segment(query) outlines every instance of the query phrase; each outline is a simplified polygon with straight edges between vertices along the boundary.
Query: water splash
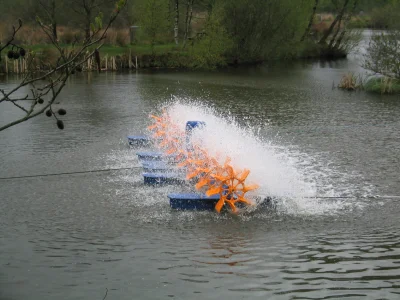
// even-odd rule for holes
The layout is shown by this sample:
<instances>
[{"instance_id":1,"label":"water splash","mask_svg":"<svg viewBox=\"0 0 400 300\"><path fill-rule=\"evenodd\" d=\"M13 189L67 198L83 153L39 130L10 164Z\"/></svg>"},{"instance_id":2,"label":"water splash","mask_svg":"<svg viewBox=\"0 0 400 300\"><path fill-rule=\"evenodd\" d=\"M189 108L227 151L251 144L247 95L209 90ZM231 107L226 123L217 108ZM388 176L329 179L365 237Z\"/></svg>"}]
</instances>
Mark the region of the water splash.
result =
<instances>
[{"instance_id":1,"label":"water splash","mask_svg":"<svg viewBox=\"0 0 400 300\"><path fill-rule=\"evenodd\" d=\"M328 181L330 170L315 165L316 159L298 151L275 143L260 136L256 127L240 127L236 119L228 113L219 113L216 109L196 101L177 98L160 108L167 112L173 123L185 130L186 121L203 121L208 125L200 130L195 130L192 135L192 140L202 145L210 155L228 157L232 158L232 165L240 169L251 169L248 181L256 183L260 186L252 195L270 196L277 199L277 211L286 214L323 214L332 213L349 208L352 204L348 201L343 200L327 201L316 197L323 195L333 197L338 196L332 183Z\"/></svg>"},{"instance_id":2,"label":"water splash","mask_svg":"<svg viewBox=\"0 0 400 300\"><path fill-rule=\"evenodd\" d=\"M257 207L238 216L242 221L261 220L270 220L279 216L289 216L296 218L330 215L340 215L359 210L367 205L371 205L371 201L366 201L361 198L372 194L373 189L370 185L362 189L353 185L356 177L358 182L363 182L355 171L344 174L333 168L325 153L310 155L301 151L296 145L282 145L279 135L267 138L263 135L266 130L259 130L261 125L265 129L266 124L256 125L247 121L244 127L242 120L237 120L227 112L220 112L217 107L210 106L201 101L180 98L170 101L152 112L157 115L162 109L166 110L175 123L179 125L183 131L187 120L200 120L206 122L207 126L203 130L193 131L193 139L200 142L211 153L221 153L232 158L232 163L235 168L250 169L249 182L258 184L260 187L250 196L271 196L277 199L276 209L272 211ZM140 168L125 172L123 176L113 176L113 192L116 202L127 208L136 211L134 219L149 222L168 222L177 218L182 213L170 210L166 196L170 192L192 191L193 186L186 185L182 187L172 186L153 188L143 186ZM131 166L139 167L136 155L126 148L126 142L121 140L121 149L104 160L105 164L115 168L115 163L124 167ZM226 216L213 213L186 212L181 217L186 220L193 218L199 221L204 219L205 215L217 222L225 220ZM350 196L355 198L348 199L334 198L343 196ZM333 197L325 200L321 197ZM117 189L118 195L114 195Z\"/></svg>"}]
</instances>

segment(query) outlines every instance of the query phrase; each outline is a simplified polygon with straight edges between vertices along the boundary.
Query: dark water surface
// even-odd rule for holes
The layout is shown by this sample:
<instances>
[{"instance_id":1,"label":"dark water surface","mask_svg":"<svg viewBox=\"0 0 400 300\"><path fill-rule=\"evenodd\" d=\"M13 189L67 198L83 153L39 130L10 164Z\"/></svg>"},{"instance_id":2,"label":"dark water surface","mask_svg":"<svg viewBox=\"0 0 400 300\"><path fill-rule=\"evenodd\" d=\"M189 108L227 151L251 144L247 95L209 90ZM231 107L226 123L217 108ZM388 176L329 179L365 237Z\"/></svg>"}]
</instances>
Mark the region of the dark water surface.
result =
<instances>
[{"instance_id":1,"label":"dark water surface","mask_svg":"<svg viewBox=\"0 0 400 300\"><path fill-rule=\"evenodd\" d=\"M261 135L284 148L293 149L315 159L311 166L318 182L336 195L351 196L345 199L320 199L321 214L259 212L237 217L212 213L175 212L170 210L166 194L175 190L174 186L155 188L143 187L140 169L96 173L0 180L0 299L103 299L108 288L107 299L336 299L400 299L400 196L400 169L400 97L370 95L362 92L350 93L331 88L347 70L361 71L356 56L340 62L305 62L273 67L243 68L215 72L143 71L138 73L78 74L70 80L61 97L63 107L67 110L65 131L58 130L53 119L42 116L0 133L0 177L5 177L139 166L134 150L127 147L126 135L143 132L150 111L173 95L184 99L198 99L213 106L220 112L229 112L242 123L259 129ZM0 123L4 123L16 115L14 108L0 110ZM0 88L7 88L18 82L18 78L0 78ZM341 209L333 209L335 202Z\"/></svg>"}]
</instances>

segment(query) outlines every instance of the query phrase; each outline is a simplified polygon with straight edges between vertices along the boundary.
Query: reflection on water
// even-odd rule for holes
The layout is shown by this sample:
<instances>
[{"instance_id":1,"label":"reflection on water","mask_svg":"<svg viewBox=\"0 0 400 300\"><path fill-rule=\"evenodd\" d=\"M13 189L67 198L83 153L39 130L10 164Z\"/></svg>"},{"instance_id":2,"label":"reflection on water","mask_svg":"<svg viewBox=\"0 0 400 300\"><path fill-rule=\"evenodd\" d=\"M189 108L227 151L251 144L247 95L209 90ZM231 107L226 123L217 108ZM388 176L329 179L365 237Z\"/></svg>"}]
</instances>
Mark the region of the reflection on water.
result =
<instances>
[{"instance_id":1,"label":"reflection on water","mask_svg":"<svg viewBox=\"0 0 400 300\"><path fill-rule=\"evenodd\" d=\"M359 56L353 55L349 59L335 62L304 62L264 67L230 69L216 72L144 71L137 73L78 74L72 78L61 96L61 106L67 110L65 131L58 130L53 119L42 116L0 133L0 177L55 173L106 168L134 167L130 170L93 174L68 175L0 181L0 299L6 299L103 299L107 287L109 298L122 299L189 298L226 299L260 298L269 299L321 299L338 298L399 299L400 242L398 218L400 203L397 198L362 198L373 195L399 195L400 150L400 101L395 97L343 92L332 87L347 70L361 71ZM303 214L296 210L302 203L292 203L292 213L259 211L236 217L205 212L199 213L170 211L165 195L176 190L173 186L155 188L144 187L134 150L127 147L125 136L143 132L148 114L160 104L174 97L200 102L214 108L216 112L234 117L240 125L251 127L264 139L296 161L298 168L313 175L323 190L351 197L347 199L320 199L310 204L310 209L317 207L322 214ZM0 123L5 122L17 113L12 107L0 110ZM0 77L0 88L15 84L19 78Z\"/></svg>"}]
</instances>

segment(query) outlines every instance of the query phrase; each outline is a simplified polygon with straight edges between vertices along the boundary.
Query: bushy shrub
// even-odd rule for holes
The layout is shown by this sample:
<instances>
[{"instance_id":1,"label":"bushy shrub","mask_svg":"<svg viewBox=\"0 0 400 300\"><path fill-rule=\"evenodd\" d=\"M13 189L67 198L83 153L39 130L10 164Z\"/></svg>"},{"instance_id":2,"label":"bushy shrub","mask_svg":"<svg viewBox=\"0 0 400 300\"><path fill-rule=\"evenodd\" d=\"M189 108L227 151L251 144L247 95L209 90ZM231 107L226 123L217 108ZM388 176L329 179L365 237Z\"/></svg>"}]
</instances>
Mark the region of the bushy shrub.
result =
<instances>
[{"instance_id":1,"label":"bushy shrub","mask_svg":"<svg viewBox=\"0 0 400 300\"><path fill-rule=\"evenodd\" d=\"M376 34L372 36L370 43L367 49L367 52L365 56L364 67L365 68L372 71L386 76L395 78L400 79L400 49L399 45L400 37L400 30L392 30L390 31Z\"/></svg>"},{"instance_id":2,"label":"bushy shrub","mask_svg":"<svg viewBox=\"0 0 400 300\"><path fill-rule=\"evenodd\" d=\"M371 26L372 28L381 29L386 29L391 28L398 27L399 23L399 19L398 17L400 14L400 3L392 2L382 7L374 8L371 13Z\"/></svg>"},{"instance_id":3,"label":"bushy shrub","mask_svg":"<svg viewBox=\"0 0 400 300\"><path fill-rule=\"evenodd\" d=\"M358 17L353 17L350 21L348 25L349 28L369 28L372 26L371 23L371 18L368 16L356 16Z\"/></svg>"},{"instance_id":4,"label":"bushy shrub","mask_svg":"<svg viewBox=\"0 0 400 300\"><path fill-rule=\"evenodd\" d=\"M369 78L364 85L365 90L368 92L376 93L381 94L400 94L400 81L392 78L386 77L381 77L374 76L370 78Z\"/></svg>"}]
</instances>

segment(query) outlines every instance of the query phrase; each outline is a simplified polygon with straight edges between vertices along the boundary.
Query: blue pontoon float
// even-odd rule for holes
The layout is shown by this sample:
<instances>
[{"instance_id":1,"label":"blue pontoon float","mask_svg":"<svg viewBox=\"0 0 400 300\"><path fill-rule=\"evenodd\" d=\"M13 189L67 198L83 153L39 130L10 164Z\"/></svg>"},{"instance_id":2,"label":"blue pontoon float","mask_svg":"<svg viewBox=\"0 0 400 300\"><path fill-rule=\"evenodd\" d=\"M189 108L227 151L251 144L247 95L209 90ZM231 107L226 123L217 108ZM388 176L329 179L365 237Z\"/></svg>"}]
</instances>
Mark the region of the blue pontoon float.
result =
<instances>
[{"instance_id":1,"label":"blue pontoon float","mask_svg":"<svg viewBox=\"0 0 400 300\"><path fill-rule=\"evenodd\" d=\"M220 198L220 195L213 195L209 197L203 194L193 193L172 193L168 195L170 202L170 208L178 210L207 210L211 211L214 210L215 206Z\"/></svg>"},{"instance_id":2,"label":"blue pontoon float","mask_svg":"<svg viewBox=\"0 0 400 300\"><path fill-rule=\"evenodd\" d=\"M186 181L184 177L179 175L180 174L168 173L143 173L144 180L144 184L151 185L172 184L180 184Z\"/></svg>"},{"instance_id":3,"label":"blue pontoon float","mask_svg":"<svg viewBox=\"0 0 400 300\"><path fill-rule=\"evenodd\" d=\"M151 144L151 139L146 136L136 136L130 135L132 136L127 136L129 146L136 146L138 147L143 146L147 146Z\"/></svg>"}]
</instances>

